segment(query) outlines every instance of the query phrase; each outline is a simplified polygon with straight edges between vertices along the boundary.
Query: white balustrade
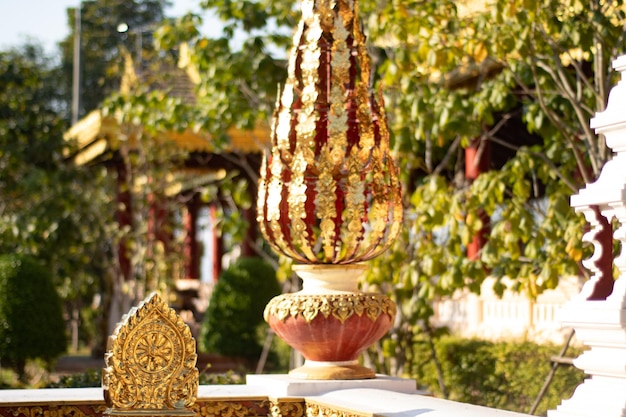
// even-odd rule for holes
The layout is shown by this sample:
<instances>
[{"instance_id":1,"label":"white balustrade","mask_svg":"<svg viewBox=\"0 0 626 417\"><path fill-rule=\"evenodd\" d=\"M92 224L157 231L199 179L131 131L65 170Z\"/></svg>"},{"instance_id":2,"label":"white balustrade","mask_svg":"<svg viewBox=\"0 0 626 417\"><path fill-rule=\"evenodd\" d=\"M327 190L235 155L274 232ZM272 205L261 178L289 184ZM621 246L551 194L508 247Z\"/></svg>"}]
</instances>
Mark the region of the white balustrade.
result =
<instances>
[{"instance_id":1,"label":"white balustrade","mask_svg":"<svg viewBox=\"0 0 626 417\"><path fill-rule=\"evenodd\" d=\"M594 246L594 254L583 263L592 273L592 277L584 286L581 294L566 304L561 314L563 324L576 330L577 338L590 348L575 360L574 364L591 376L576 389L571 399L566 400L555 410L548 412L549 417L585 416L620 417L626 415L626 111L626 55L614 60L613 68L621 73L621 80L611 91L607 108L592 119L591 126L599 134L605 135L607 145L615 152L613 158L605 164L597 181L588 185L571 198L571 205L577 211L583 213L591 228L582 239ZM597 261L611 254L603 252L610 246L599 237L614 220L619 224L612 237L621 243L622 251L614 262L622 275L615 282L611 293L612 277L604 275ZM599 287L608 287L607 296L597 297Z\"/></svg>"},{"instance_id":2,"label":"white balustrade","mask_svg":"<svg viewBox=\"0 0 626 417\"><path fill-rule=\"evenodd\" d=\"M433 322L436 326L446 326L458 334L465 337L479 337L492 340L513 339L531 340L540 343L549 342L561 345L567 338L569 332L562 330L556 314L558 310L581 290L578 277L563 277L557 289L546 291L538 296L536 300L530 300L526 294L507 292L502 298L492 292L493 279L486 280L480 295L466 292L459 292L449 299L437 300L434 305L435 316Z\"/></svg>"}]
</instances>

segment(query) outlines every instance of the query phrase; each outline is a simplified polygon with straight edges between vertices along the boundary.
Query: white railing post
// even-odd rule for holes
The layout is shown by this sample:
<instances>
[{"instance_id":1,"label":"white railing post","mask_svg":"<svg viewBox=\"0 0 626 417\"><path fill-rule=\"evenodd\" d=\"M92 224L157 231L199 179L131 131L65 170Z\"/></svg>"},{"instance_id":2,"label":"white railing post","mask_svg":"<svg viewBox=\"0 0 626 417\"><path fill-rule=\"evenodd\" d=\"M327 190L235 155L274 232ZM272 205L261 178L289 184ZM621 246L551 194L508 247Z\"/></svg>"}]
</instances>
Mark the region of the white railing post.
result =
<instances>
[{"instance_id":1,"label":"white railing post","mask_svg":"<svg viewBox=\"0 0 626 417\"><path fill-rule=\"evenodd\" d=\"M612 159L606 163L597 181L588 185L571 198L571 205L578 212L582 212L590 225L590 229L582 239L594 245L594 254L583 263L594 275L584 286L581 294L566 304L561 312L561 321L564 326L575 328L577 336L589 349L573 362L576 366L591 376L577 388L571 399L564 400L558 408L548 413L548 417L585 416L617 417L626 415L626 109L626 55L614 60L613 67L622 74L622 79L611 91L607 108L591 120L591 126L599 134L605 135L607 145L615 153ZM607 255L608 246L599 237L613 220L617 221L618 227L612 237L621 242L622 252L614 262L620 271L620 278L613 284L612 277L604 276L597 262ZM603 295L598 296L599 287L604 287Z\"/></svg>"}]
</instances>

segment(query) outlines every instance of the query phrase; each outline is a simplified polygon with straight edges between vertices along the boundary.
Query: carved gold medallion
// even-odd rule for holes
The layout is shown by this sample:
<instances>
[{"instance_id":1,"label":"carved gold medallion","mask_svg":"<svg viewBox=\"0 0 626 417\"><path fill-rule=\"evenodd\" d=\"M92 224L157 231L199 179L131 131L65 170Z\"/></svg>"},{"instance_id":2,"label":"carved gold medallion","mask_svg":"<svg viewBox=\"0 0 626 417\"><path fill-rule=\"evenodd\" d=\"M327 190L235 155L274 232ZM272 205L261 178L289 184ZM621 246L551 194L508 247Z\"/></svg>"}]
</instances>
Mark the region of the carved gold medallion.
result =
<instances>
[{"instance_id":1,"label":"carved gold medallion","mask_svg":"<svg viewBox=\"0 0 626 417\"><path fill-rule=\"evenodd\" d=\"M106 367L103 372L103 387L105 400L109 407L104 415L192 415L196 414L189 408L197 401L198 379L196 344L189 328L177 314L155 293L126 315L109 338L105 360Z\"/></svg>"}]
</instances>

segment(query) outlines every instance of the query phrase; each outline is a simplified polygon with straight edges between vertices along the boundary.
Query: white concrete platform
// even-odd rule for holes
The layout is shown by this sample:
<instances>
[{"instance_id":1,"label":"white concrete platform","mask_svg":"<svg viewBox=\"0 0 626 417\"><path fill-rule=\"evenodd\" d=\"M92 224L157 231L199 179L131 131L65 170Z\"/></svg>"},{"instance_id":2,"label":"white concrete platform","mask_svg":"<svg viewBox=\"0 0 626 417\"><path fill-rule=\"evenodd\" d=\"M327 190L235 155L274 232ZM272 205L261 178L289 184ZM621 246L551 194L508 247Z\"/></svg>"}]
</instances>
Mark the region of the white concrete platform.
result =
<instances>
[{"instance_id":1,"label":"white concrete platform","mask_svg":"<svg viewBox=\"0 0 626 417\"><path fill-rule=\"evenodd\" d=\"M102 388L48 388L46 389L16 389L0 390L0 403L2 406L25 405L46 405L50 404L61 405L70 404L72 405L83 404L104 403L103 391Z\"/></svg>"},{"instance_id":2,"label":"white concrete platform","mask_svg":"<svg viewBox=\"0 0 626 417\"><path fill-rule=\"evenodd\" d=\"M336 409L352 412L357 415L368 415L380 417L414 417L418 416L439 417L528 417L528 415L457 402L421 395L416 395L361 388L363 389L350 389L332 392L320 396L307 398L307 404L317 404L330 409Z\"/></svg>"},{"instance_id":3,"label":"white concrete platform","mask_svg":"<svg viewBox=\"0 0 626 417\"><path fill-rule=\"evenodd\" d=\"M268 396L276 398L287 397L291 396L298 397L318 396L332 391L365 388L374 389L411 394L425 394L422 392L418 392L416 388L416 382L412 379L392 377L385 375L378 375L373 379L349 380L306 380L293 378L286 374L266 374L260 375L252 374L246 376L246 385L249 387L263 387L264 391Z\"/></svg>"}]
</instances>

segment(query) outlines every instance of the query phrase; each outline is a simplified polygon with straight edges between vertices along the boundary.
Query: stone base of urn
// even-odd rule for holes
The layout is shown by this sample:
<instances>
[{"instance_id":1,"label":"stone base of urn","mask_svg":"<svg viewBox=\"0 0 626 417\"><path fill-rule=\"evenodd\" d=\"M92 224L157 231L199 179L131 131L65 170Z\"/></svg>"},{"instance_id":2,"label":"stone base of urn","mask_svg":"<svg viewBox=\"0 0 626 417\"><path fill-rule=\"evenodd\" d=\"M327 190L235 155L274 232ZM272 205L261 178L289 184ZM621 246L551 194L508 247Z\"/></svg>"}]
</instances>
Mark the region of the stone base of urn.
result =
<instances>
[{"instance_id":1,"label":"stone base of urn","mask_svg":"<svg viewBox=\"0 0 626 417\"><path fill-rule=\"evenodd\" d=\"M264 317L275 333L303 355L306 360L304 365L289 372L290 377L301 379L322 380L347 380L375 378L374 371L358 364L358 358L362 352L381 338L392 326L396 311L396 305L387 297L377 293L358 292L358 283L360 276L366 271L366 266L361 264L352 265L295 265L294 270L303 281L303 289L299 292L279 295L271 300L266 307Z\"/></svg>"},{"instance_id":2,"label":"stone base of urn","mask_svg":"<svg viewBox=\"0 0 626 417\"><path fill-rule=\"evenodd\" d=\"M296 379L319 380L345 380L372 379L376 377L375 371L359 364L358 360L343 362L322 362L306 360L303 366L294 369L289 372L289 376Z\"/></svg>"}]
</instances>

